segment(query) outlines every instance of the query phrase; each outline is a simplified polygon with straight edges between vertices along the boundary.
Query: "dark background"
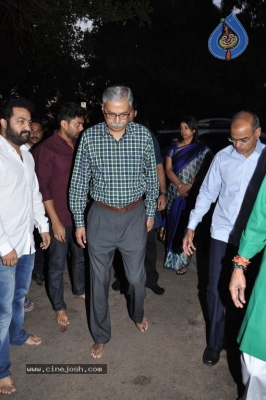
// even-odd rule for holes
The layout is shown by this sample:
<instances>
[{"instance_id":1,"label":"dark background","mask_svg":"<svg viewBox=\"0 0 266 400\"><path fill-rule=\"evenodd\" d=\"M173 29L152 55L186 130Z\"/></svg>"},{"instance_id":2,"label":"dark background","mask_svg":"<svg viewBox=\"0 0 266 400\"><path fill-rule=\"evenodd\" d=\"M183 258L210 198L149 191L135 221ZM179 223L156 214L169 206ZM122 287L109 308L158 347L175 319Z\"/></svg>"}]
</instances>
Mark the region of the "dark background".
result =
<instances>
[{"instance_id":1,"label":"dark background","mask_svg":"<svg viewBox=\"0 0 266 400\"><path fill-rule=\"evenodd\" d=\"M242 108L257 113L261 120L262 128L266 129L265 103L266 79L264 60L266 32L265 23L266 5L264 0L243 1L223 0L220 9L210 0L174 0L126 1L100 0L88 2L83 0L39 1L0 0L0 48L1 52L0 73L0 94L3 99L11 94L24 96L33 100L36 105L38 115L47 120L52 118L65 101L86 102L91 122L96 124L101 117L99 104L103 90L109 85L122 84L130 86L138 103L140 121L149 120L152 130L179 125L179 118L185 114L192 114L198 119L206 117L230 117ZM249 35L249 45L242 55L229 61L218 60L208 51L208 38L219 23L230 14L234 6L241 7L241 12L237 15ZM84 19L90 20L90 30L85 30Z\"/></svg>"}]
</instances>

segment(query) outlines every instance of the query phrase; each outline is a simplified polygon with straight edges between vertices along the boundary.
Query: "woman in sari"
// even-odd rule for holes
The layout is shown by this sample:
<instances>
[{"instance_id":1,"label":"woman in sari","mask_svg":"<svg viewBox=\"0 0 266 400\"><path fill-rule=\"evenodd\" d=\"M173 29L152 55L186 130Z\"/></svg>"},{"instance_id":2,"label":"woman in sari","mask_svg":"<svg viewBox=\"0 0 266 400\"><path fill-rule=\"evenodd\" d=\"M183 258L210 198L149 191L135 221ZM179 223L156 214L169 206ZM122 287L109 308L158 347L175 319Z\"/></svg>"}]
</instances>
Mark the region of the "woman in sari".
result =
<instances>
[{"instance_id":1,"label":"woman in sari","mask_svg":"<svg viewBox=\"0 0 266 400\"><path fill-rule=\"evenodd\" d=\"M164 267L175 270L178 275L183 275L187 272L187 268L192 256L187 256L182 249L182 241L188 220L190 210L193 208L199 187L199 176L205 177L206 167L210 165L212 154L206 144L197 141L198 128L196 119L191 116L185 116L181 121L180 127L181 133L181 139L173 141L166 154L166 164L165 171L170 183L168 188L167 205L167 227L166 233L167 252Z\"/></svg>"}]
</instances>

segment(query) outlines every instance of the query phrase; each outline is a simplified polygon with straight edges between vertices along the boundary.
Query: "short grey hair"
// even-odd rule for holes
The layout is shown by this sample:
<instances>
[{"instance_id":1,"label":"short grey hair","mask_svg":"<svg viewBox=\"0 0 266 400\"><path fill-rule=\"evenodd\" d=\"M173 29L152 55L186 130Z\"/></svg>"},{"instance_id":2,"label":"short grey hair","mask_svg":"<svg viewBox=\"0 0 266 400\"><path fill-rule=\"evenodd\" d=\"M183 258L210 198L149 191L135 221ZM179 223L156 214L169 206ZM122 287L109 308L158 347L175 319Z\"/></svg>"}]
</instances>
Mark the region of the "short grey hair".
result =
<instances>
[{"instance_id":1,"label":"short grey hair","mask_svg":"<svg viewBox=\"0 0 266 400\"><path fill-rule=\"evenodd\" d=\"M108 101L115 102L119 103L125 100L129 102L130 106L132 107L133 100L133 96L130 88L129 87L121 86L111 86L106 89L103 94L102 99L102 103L104 104Z\"/></svg>"}]
</instances>

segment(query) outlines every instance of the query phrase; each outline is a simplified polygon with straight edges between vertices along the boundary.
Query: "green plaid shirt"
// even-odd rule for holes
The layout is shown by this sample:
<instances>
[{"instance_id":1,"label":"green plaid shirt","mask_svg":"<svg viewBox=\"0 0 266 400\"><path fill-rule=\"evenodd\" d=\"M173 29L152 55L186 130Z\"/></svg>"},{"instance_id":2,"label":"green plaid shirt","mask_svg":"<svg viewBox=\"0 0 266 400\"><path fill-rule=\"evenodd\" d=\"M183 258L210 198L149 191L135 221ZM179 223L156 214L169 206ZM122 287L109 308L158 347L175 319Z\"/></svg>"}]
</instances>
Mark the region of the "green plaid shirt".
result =
<instances>
[{"instance_id":1,"label":"green plaid shirt","mask_svg":"<svg viewBox=\"0 0 266 400\"><path fill-rule=\"evenodd\" d=\"M71 180L69 194L70 208L73 214L76 227L84 227L84 212L87 202L87 198L88 192L93 199L115 207L124 207L134 202L145 194L145 202L147 218L154 218L156 207L156 200L158 196L158 181L153 142L150 132L143 126L132 122L127 124L125 133L118 142L109 132L106 122L103 122L86 130L83 134L78 148Z\"/></svg>"}]
</instances>

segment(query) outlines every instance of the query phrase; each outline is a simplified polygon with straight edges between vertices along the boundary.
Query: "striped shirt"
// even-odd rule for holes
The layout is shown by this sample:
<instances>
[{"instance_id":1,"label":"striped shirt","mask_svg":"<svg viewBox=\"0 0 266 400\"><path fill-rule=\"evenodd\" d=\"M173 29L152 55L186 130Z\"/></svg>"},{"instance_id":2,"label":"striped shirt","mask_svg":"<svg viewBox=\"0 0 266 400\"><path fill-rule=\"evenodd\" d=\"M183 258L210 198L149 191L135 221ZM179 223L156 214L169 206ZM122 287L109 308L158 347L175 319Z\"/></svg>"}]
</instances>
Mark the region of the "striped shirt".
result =
<instances>
[{"instance_id":1,"label":"striped shirt","mask_svg":"<svg viewBox=\"0 0 266 400\"><path fill-rule=\"evenodd\" d=\"M76 227L84 227L84 212L87 202L87 198L88 192L93 199L118 208L126 206L134 202L145 194L145 202L147 218L154 218L156 207L156 200L158 196L158 182L154 149L152 138L150 133L144 126L131 122L127 124L125 133L117 142L112 135L111 135L105 122L104 122L87 129L83 134L78 149L75 161L69 192L70 208L74 217Z\"/></svg>"}]
</instances>

